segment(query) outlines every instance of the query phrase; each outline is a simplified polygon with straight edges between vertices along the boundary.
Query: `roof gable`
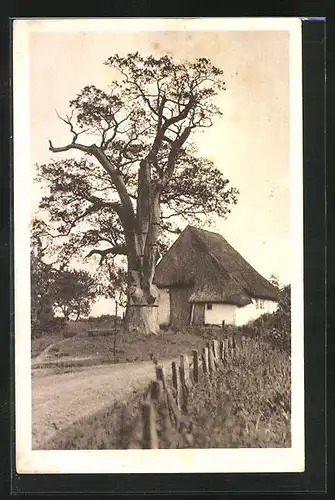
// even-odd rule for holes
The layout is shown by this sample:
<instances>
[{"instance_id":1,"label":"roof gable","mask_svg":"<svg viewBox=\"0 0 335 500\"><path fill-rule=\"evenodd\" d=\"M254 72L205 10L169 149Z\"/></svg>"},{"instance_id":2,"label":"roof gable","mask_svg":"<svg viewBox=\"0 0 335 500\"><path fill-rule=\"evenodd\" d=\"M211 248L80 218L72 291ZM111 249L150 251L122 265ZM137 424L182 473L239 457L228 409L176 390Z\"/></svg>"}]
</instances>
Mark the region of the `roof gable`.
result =
<instances>
[{"instance_id":1,"label":"roof gable","mask_svg":"<svg viewBox=\"0 0 335 500\"><path fill-rule=\"evenodd\" d=\"M217 300L220 295L223 302L230 300L239 305L250 302L247 296L277 300L277 292L275 287L256 271L221 235L191 226L187 226L158 264L156 269L154 281L158 286L166 286L195 285L194 294L194 301L210 301L212 296Z\"/></svg>"},{"instance_id":2,"label":"roof gable","mask_svg":"<svg viewBox=\"0 0 335 500\"><path fill-rule=\"evenodd\" d=\"M215 259L221 268L225 270L239 285L253 297L265 298L277 300L277 291L275 287L252 267L227 241L224 237L217 233L197 228L193 226L188 226L191 232L199 238L213 259Z\"/></svg>"}]
</instances>

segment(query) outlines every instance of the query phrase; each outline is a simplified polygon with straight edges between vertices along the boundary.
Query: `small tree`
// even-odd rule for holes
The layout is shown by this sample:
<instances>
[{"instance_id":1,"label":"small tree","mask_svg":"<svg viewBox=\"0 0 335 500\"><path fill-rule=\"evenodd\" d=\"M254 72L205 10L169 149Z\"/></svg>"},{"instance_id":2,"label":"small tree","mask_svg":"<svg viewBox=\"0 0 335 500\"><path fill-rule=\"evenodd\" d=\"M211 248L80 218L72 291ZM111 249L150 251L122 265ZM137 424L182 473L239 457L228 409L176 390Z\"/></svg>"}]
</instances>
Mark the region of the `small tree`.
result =
<instances>
[{"instance_id":1,"label":"small tree","mask_svg":"<svg viewBox=\"0 0 335 500\"><path fill-rule=\"evenodd\" d=\"M100 268L98 273L99 284L98 286L99 290L99 294L103 295L107 299L111 298L116 302L123 307L125 307L127 303L127 273L124 267L117 265L113 262L107 260Z\"/></svg>"},{"instance_id":2,"label":"small tree","mask_svg":"<svg viewBox=\"0 0 335 500\"><path fill-rule=\"evenodd\" d=\"M279 294L278 309L276 312L278 317L281 319L282 329L287 330L290 334L291 326L291 285L287 285L282 287Z\"/></svg>"},{"instance_id":3,"label":"small tree","mask_svg":"<svg viewBox=\"0 0 335 500\"><path fill-rule=\"evenodd\" d=\"M31 317L33 334L37 334L39 331L47 329L53 318L53 312L51 295L50 291L52 287L52 271L49 266L42 261L32 252L31 255Z\"/></svg>"},{"instance_id":4,"label":"small tree","mask_svg":"<svg viewBox=\"0 0 335 500\"><path fill-rule=\"evenodd\" d=\"M274 274L271 274L270 279L269 277L269 282L279 291L281 287L278 277Z\"/></svg>"},{"instance_id":5,"label":"small tree","mask_svg":"<svg viewBox=\"0 0 335 500\"><path fill-rule=\"evenodd\" d=\"M273 345L289 353L290 353L291 343L291 285L285 285L280 288L278 295L278 307L276 311L270 314L265 314L259 317L248 326L249 334L262 337L267 340Z\"/></svg>"},{"instance_id":6,"label":"small tree","mask_svg":"<svg viewBox=\"0 0 335 500\"><path fill-rule=\"evenodd\" d=\"M30 259L31 271L30 275L31 279L31 312L32 332L33 336L37 335L42 331L48 330L53 324L53 290L55 278L55 271L52 265L45 262L45 254L48 248L48 244L43 243L43 239L40 232L45 230L38 221L34 221L32 226L31 239L31 248Z\"/></svg>"},{"instance_id":7,"label":"small tree","mask_svg":"<svg viewBox=\"0 0 335 500\"><path fill-rule=\"evenodd\" d=\"M97 297L97 287L96 282L92 276L87 272L83 270L67 269L63 269L55 271L55 278L53 290L53 306L56 311L61 313L67 322L73 315L75 320L78 320L81 315L88 315L94 301Z\"/></svg>"},{"instance_id":8,"label":"small tree","mask_svg":"<svg viewBox=\"0 0 335 500\"><path fill-rule=\"evenodd\" d=\"M50 226L40 219L35 219L32 224L31 239L31 308L33 325L36 325L39 329L43 329L49 324L54 326L54 312L60 312L66 321L71 315L75 315L77 320L82 315L88 314L93 301L97 295L97 286L95 280L87 271L70 269L66 261L60 259L51 263L46 261L50 253L53 253L53 245L54 235Z\"/></svg>"}]
</instances>

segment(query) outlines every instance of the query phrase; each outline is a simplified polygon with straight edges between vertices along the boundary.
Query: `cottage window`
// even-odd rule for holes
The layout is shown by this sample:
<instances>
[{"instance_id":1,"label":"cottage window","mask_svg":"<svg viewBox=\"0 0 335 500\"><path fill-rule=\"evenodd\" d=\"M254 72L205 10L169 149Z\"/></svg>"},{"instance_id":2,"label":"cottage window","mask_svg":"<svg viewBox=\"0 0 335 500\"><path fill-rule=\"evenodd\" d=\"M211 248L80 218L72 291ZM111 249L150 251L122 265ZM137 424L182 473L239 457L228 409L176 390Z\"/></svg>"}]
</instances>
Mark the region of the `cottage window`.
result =
<instances>
[{"instance_id":1,"label":"cottage window","mask_svg":"<svg viewBox=\"0 0 335 500\"><path fill-rule=\"evenodd\" d=\"M207 310L212 310L212 305L213 304L209 303L207 305Z\"/></svg>"}]
</instances>

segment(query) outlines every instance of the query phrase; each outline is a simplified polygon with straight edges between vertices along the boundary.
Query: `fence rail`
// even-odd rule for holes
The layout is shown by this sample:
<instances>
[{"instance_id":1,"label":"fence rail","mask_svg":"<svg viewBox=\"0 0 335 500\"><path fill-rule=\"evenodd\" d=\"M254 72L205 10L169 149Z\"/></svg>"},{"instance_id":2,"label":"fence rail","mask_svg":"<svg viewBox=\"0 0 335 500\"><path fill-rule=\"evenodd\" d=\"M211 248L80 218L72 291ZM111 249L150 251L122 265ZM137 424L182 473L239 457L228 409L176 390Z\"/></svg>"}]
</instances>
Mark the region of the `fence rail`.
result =
<instances>
[{"instance_id":1,"label":"fence rail","mask_svg":"<svg viewBox=\"0 0 335 500\"><path fill-rule=\"evenodd\" d=\"M191 361L187 354L181 354L178 363L174 360L171 364L171 373L167 375L164 370L159 364L155 366L156 377L151 382L148 389L143 396L140 423L141 427L143 449L159 449L159 438L157 426L159 415L159 410L163 405L165 409L165 420L164 424L166 428L173 428L177 433L182 433L186 440L192 440L192 422L188 414L188 402L190 391L195 390L200 382L205 381L210 385L217 370L234 359L244 347L245 339L242 335L240 339L233 337L221 341L215 340L209 341L200 353L196 350L192 350Z\"/></svg>"}]
</instances>

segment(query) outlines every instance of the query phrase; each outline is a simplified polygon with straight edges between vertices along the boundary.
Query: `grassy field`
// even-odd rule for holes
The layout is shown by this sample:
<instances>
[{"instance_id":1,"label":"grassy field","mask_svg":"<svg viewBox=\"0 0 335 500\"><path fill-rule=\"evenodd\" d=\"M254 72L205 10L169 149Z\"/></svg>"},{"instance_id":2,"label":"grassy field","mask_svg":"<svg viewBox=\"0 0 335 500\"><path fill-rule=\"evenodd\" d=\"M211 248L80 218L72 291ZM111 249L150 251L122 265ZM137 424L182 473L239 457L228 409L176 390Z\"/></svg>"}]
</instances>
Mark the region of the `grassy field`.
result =
<instances>
[{"instance_id":1,"label":"grassy field","mask_svg":"<svg viewBox=\"0 0 335 500\"><path fill-rule=\"evenodd\" d=\"M206 335L197 330L173 331L164 331L160 334L147 336L135 335L123 337L119 330L116 337L115 362L119 363L141 361L148 361L154 356L157 360L170 359L182 353L189 353L194 349L200 349L204 346L205 340L213 335L213 329L209 329ZM109 335L103 335L87 336L87 329L95 327L97 325L80 322L72 322L63 334L52 335L48 334L32 340L32 357L37 357L48 345L54 344L47 354L54 359L78 357L102 357L104 362L114 362L113 341L113 332ZM102 328L105 326L100 324L97 328Z\"/></svg>"},{"instance_id":2,"label":"grassy field","mask_svg":"<svg viewBox=\"0 0 335 500\"><path fill-rule=\"evenodd\" d=\"M221 366L210 383L204 378L190 390L184 424L177 429L167 424L165 404L158 407L158 422L157 426L160 448L261 447L289 447L291 442L290 433L290 390L291 386L290 357L287 353L274 349L268 343L258 342L249 339L245 349L234 359ZM142 447L142 427L140 405L143 394L136 393L125 403L118 403L88 418L77 421L75 425L61 431L48 443L45 449L122 449Z\"/></svg>"},{"instance_id":3,"label":"grassy field","mask_svg":"<svg viewBox=\"0 0 335 500\"><path fill-rule=\"evenodd\" d=\"M38 338L33 338L31 341L31 357L34 358L38 356L40 354L48 347L53 344L60 342L63 338L64 337L60 334L52 334L48 333Z\"/></svg>"}]
</instances>

